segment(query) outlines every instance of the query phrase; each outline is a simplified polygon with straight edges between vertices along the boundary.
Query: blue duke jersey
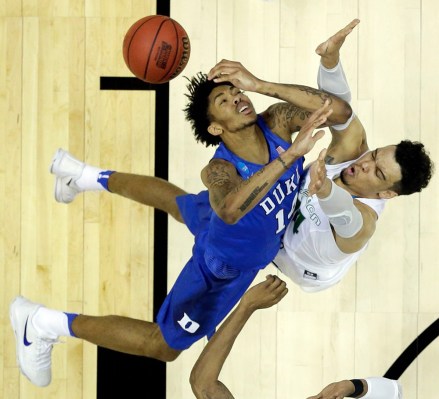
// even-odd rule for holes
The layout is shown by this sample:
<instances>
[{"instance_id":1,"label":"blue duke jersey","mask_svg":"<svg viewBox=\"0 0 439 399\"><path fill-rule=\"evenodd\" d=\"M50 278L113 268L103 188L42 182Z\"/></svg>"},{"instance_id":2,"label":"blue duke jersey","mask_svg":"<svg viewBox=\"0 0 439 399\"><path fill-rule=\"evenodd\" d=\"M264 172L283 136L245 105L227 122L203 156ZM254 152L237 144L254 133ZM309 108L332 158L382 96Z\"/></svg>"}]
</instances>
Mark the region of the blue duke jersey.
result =
<instances>
[{"instance_id":1,"label":"blue duke jersey","mask_svg":"<svg viewBox=\"0 0 439 399\"><path fill-rule=\"evenodd\" d=\"M257 269L263 268L273 260L279 250L283 234L288 223L292 216L297 196L300 177L303 171L303 157L292 165L288 171L279 179L260 202L237 223L233 225L226 224L213 212L211 217L206 246L206 257L212 257L240 270ZM266 165L256 164L244 160L231 153L222 142L212 158L223 159L235 165L240 176L245 180L249 178ZM268 145L271 162L287 149L291 144L272 133L265 123L262 117L258 116L257 124L262 130Z\"/></svg>"},{"instance_id":2,"label":"blue duke jersey","mask_svg":"<svg viewBox=\"0 0 439 399\"><path fill-rule=\"evenodd\" d=\"M279 250L285 229L292 215L298 191L300 176L303 171L303 158L301 158L277 181L262 200L246 215L235 224L227 225L214 213L210 205L208 191L204 190L197 195L189 194L177 197L177 203L185 223L195 237L192 256L182 270L160 309L157 320L165 340L172 348L180 350L190 347L193 343L206 336L210 338L218 325L234 307L251 284L259 271L271 262ZM233 163L243 179L248 179L265 165L252 164L234 155L221 144L215 153L213 158L221 158ZM291 145L271 132L260 115L257 122L265 137L269 150L271 162Z\"/></svg>"}]
</instances>

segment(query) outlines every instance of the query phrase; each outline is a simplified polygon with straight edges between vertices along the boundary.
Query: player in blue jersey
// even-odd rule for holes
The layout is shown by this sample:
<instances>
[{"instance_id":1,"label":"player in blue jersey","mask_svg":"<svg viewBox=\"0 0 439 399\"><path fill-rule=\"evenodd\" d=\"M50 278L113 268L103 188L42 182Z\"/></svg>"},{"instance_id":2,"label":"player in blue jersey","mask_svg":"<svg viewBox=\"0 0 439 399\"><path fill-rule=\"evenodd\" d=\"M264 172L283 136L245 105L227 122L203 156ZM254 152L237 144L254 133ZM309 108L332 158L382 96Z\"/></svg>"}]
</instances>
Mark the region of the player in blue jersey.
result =
<instances>
[{"instance_id":1,"label":"player in blue jersey","mask_svg":"<svg viewBox=\"0 0 439 399\"><path fill-rule=\"evenodd\" d=\"M200 215L204 208L197 208L192 200L187 201L177 195L185 192L157 179L151 177L144 203L163 209L178 196L178 212L195 234L195 240L192 257L183 269L160 309L156 323L115 316L94 317L54 311L19 296L11 303L11 320L17 339L17 354L21 370L35 385L46 386L51 382L51 352L53 344L60 336L74 336L113 350L150 357L164 361L171 361L203 336L211 337L216 327L230 311L251 284L259 270L267 265L274 257L279 249L283 232L292 214L303 164L303 157L323 135L323 131L314 131L320 126L345 122L351 113L351 107L345 102L332 95L307 87L272 83L259 80L239 64L238 74L226 71L232 82L224 81L224 76L211 79L205 74L197 74L189 83L189 103L185 110L187 119L192 123L196 139L207 145L219 145L215 155L200 174L208 192L200 194L200 202L206 194L212 210ZM70 202L78 192L95 188L107 189L121 194L137 183L141 177L107 171L84 164L63 150L58 150L50 169L56 176L55 197L60 202ZM258 115L243 89L271 96L282 100ZM118 179L124 179L124 190L117 192ZM39 345L23 345L23 337ZM170 199L163 200L162 184ZM300 130L295 139L291 144L291 134ZM222 67L235 67L224 61ZM200 216L207 219L200 223Z\"/></svg>"}]
</instances>

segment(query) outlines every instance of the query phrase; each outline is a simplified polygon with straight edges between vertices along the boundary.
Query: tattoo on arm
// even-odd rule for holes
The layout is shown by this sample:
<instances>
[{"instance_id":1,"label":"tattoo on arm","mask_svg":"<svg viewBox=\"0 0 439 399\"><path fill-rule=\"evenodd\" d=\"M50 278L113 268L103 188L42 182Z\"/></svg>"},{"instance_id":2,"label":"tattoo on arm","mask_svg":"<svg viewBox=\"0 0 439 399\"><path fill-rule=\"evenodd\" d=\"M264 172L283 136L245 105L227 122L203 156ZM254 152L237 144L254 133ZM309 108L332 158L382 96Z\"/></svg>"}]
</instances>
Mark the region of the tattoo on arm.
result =
<instances>
[{"instance_id":1,"label":"tattoo on arm","mask_svg":"<svg viewBox=\"0 0 439 399\"><path fill-rule=\"evenodd\" d=\"M207 182L208 186L214 188L214 190L209 190L211 199L214 204L218 206L221 202L225 195L231 191L235 187L231 180L231 176L225 165L218 163L213 163L206 169L207 177Z\"/></svg>"},{"instance_id":2,"label":"tattoo on arm","mask_svg":"<svg viewBox=\"0 0 439 399\"><path fill-rule=\"evenodd\" d=\"M326 100L329 100L329 104L332 104L333 100L330 94L324 91L305 86L299 86L299 89L309 95L316 96L318 96L321 100L322 105L324 104Z\"/></svg>"},{"instance_id":3,"label":"tattoo on arm","mask_svg":"<svg viewBox=\"0 0 439 399\"><path fill-rule=\"evenodd\" d=\"M333 100L330 94L330 93L321 90L306 86L293 84L285 84L285 86L298 88L299 90L304 92L308 94L308 95L317 96L322 99L322 106L326 100L329 99L330 104L332 104ZM263 95L269 96L280 99L280 97L279 93L275 92L264 92Z\"/></svg>"},{"instance_id":4,"label":"tattoo on arm","mask_svg":"<svg viewBox=\"0 0 439 399\"><path fill-rule=\"evenodd\" d=\"M312 112L307 111L292 105L288 105L285 110L285 114L284 116L286 120L287 126L293 120L297 117L303 122L308 119Z\"/></svg>"},{"instance_id":5,"label":"tattoo on arm","mask_svg":"<svg viewBox=\"0 0 439 399\"><path fill-rule=\"evenodd\" d=\"M279 156L280 157L276 158L283 166L285 170L288 170L289 169L287 165L283 159Z\"/></svg>"},{"instance_id":6,"label":"tattoo on arm","mask_svg":"<svg viewBox=\"0 0 439 399\"><path fill-rule=\"evenodd\" d=\"M258 195L260 192L264 190L264 189L268 184L266 181L262 186L258 187L257 186L249 196L239 208L240 211L243 212L250 206L253 201Z\"/></svg>"},{"instance_id":7,"label":"tattoo on arm","mask_svg":"<svg viewBox=\"0 0 439 399\"><path fill-rule=\"evenodd\" d=\"M287 103L279 103L272 105L269 109L269 111L274 118L274 124L269 127L273 128L276 126L280 128L290 130L289 125L290 127L293 122L296 127L296 131L300 130L300 124L309 118L312 112L307 111L294 105Z\"/></svg>"},{"instance_id":8,"label":"tattoo on arm","mask_svg":"<svg viewBox=\"0 0 439 399\"><path fill-rule=\"evenodd\" d=\"M214 190L209 190L210 198L214 206L219 206L226 195L232 192L236 193L244 186L250 184L249 180L244 180L239 184L237 184L237 180L232 176L227 166L222 163L212 162L206 170L207 175L206 176L208 186ZM253 203L255 199L269 184L268 182L264 182L263 184L255 188L238 208L241 212L245 212ZM264 168L261 168L255 175L263 174ZM225 207L224 203L223 207Z\"/></svg>"}]
</instances>

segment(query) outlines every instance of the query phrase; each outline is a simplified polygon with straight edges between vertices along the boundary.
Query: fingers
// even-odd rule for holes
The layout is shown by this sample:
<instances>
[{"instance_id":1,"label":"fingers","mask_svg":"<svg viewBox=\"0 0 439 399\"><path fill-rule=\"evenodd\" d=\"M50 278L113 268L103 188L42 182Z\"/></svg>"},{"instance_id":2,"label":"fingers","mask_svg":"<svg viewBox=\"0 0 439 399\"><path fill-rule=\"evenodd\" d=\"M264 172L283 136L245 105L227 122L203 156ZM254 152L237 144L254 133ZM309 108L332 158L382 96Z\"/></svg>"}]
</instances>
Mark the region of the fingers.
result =
<instances>
[{"instance_id":1,"label":"fingers","mask_svg":"<svg viewBox=\"0 0 439 399\"><path fill-rule=\"evenodd\" d=\"M209 71L208 75L208 79L211 80L213 79L215 82L219 82L227 80L227 76L222 76L225 75L229 75L232 73L236 72L238 63L236 62L223 59L218 63Z\"/></svg>"},{"instance_id":2,"label":"fingers","mask_svg":"<svg viewBox=\"0 0 439 399\"><path fill-rule=\"evenodd\" d=\"M279 276L271 275L271 274L266 276L266 282L269 289L277 296L282 296L279 300L285 296L288 291L286 287L286 282L278 277Z\"/></svg>"},{"instance_id":3,"label":"fingers","mask_svg":"<svg viewBox=\"0 0 439 399\"><path fill-rule=\"evenodd\" d=\"M321 188L323 186L324 180L326 177L326 167L325 163L326 149L322 149L319 154L318 158L312 163L311 168L311 181L308 187L309 195L311 196L317 193Z\"/></svg>"},{"instance_id":4,"label":"fingers","mask_svg":"<svg viewBox=\"0 0 439 399\"><path fill-rule=\"evenodd\" d=\"M327 151L327 149L325 148L321 150L319 154L318 159L319 162L323 162L324 164L325 160Z\"/></svg>"},{"instance_id":5,"label":"fingers","mask_svg":"<svg viewBox=\"0 0 439 399\"><path fill-rule=\"evenodd\" d=\"M329 107L331 102L327 99L322 107L313 112L309 118L308 122L312 123L313 127L315 128L322 125L322 124L326 122L327 118L333 113L333 109Z\"/></svg>"},{"instance_id":6,"label":"fingers","mask_svg":"<svg viewBox=\"0 0 439 399\"><path fill-rule=\"evenodd\" d=\"M314 141L315 142L319 140L324 137L325 133L325 131L324 130L320 130L316 132L313 137Z\"/></svg>"},{"instance_id":7,"label":"fingers","mask_svg":"<svg viewBox=\"0 0 439 399\"><path fill-rule=\"evenodd\" d=\"M272 292L273 295L275 296L273 304L278 303L288 292L288 290L286 286L286 282L276 276L272 276L274 277L271 283L270 288Z\"/></svg>"},{"instance_id":8,"label":"fingers","mask_svg":"<svg viewBox=\"0 0 439 399\"><path fill-rule=\"evenodd\" d=\"M356 26L360 23L360 21L357 17L356 19L353 19L345 28L346 30L346 28L350 30L353 30L355 27Z\"/></svg>"},{"instance_id":9,"label":"fingers","mask_svg":"<svg viewBox=\"0 0 439 399\"><path fill-rule=\"evenodd\" d=\"M266 276L266 281L267 281L274 286L276 286L276 287L282 284L282 283L286 285L286 282L275 275L270 274Z\"/></svg>"}]
</instances>

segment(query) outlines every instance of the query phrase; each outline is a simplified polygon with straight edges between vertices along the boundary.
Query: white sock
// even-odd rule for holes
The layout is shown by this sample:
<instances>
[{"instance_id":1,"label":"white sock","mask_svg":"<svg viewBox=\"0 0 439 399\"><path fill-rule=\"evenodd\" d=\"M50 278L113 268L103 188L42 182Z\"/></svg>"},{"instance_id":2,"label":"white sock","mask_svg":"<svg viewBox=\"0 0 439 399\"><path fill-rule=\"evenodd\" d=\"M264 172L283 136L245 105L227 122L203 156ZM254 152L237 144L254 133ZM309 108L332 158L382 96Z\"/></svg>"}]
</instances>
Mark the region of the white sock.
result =
<instances>
[{"instance_id":1,"label":"white sock","mask_svg":"<svg viewBox=\"0 0 439 399\"><path fill-rule=\"evenodd\" d=\"M70 332L68 318L67 314L63 312L51 309L44 307L40 307L37 311L32 318L32 323L37 332L43 336L52 339L56 339L60 336L72 336Z\"/></svg>"},{"instance_id":2,"label":"white sock","mask_svg":"<svg viewBox=\"0 0 439 399\"><path fill-rule=\"evenodd\" d=\"M74 183L80 191L102 191L104 190L109 191L108 182L110 175L116 171L111 170L107 170L92 166L86 164L83 170L81 175Z\"/></svg>"},{"instance_id":3,"label":"white sock","mask_svg":"<svg viewBox=\"0 0 439 399\"><path fill-rule=\"evenodd\" d=\"M104 190L104 187L98 182L98 178L103 169L88 165L86 164L81 176L75 181L75 183L81 191L87 191Z\"/></svg>"}]
</instances>

